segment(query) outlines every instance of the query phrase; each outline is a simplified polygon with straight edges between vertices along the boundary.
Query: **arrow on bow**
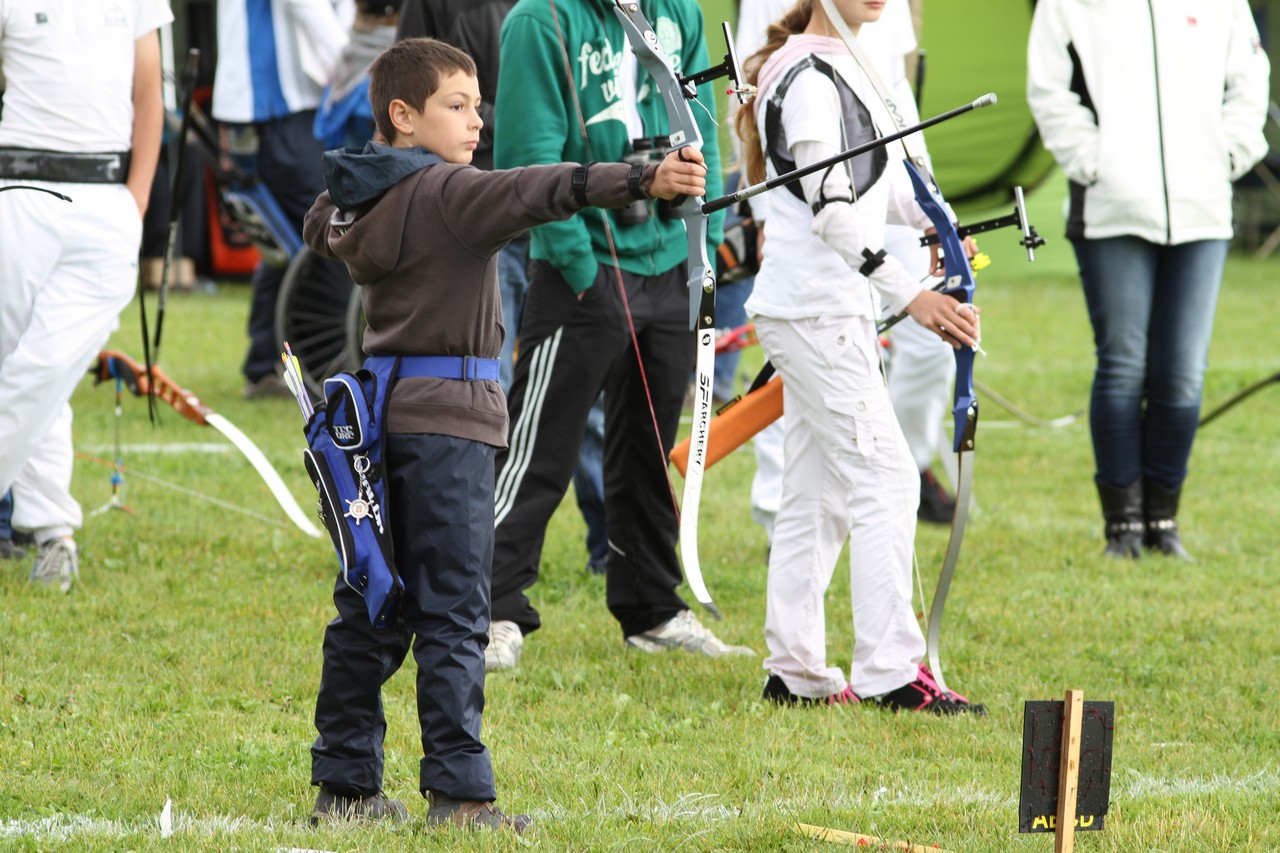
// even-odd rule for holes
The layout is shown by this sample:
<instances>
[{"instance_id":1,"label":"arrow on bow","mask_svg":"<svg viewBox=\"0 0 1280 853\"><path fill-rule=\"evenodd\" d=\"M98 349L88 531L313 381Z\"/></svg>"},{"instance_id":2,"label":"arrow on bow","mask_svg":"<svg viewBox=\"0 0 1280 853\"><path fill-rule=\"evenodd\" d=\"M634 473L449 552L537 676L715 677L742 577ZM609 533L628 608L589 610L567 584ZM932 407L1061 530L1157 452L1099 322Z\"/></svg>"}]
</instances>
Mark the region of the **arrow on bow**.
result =
<instances>
[{"instance_id":1,"label":"arrow on bow","mask_svg":"<svg viewBox=\"0 0 1280 853\"><path fill-rule=\"evenodd\" d=\"M195 394L179 386L154 365L148 370L124 353L107 350L100 353L97 361L89 370L97 383L120 378L134 396L147 396L168 404L181 415L196 424L209 426L221 433L243 454L266 484L281 507L293 523L308 536L319 538L322 534L298 504L276 470L255 443L237 427L200 400Z\"/></svg>"}]
</instances>

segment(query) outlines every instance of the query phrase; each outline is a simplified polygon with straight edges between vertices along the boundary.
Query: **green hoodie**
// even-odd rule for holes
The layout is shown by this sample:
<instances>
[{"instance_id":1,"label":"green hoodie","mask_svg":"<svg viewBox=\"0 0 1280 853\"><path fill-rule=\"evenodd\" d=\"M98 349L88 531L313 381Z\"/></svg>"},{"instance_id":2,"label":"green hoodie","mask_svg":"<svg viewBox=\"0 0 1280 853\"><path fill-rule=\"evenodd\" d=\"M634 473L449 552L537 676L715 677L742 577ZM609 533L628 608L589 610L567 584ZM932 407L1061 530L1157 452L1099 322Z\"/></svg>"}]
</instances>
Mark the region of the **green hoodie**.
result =
<instances>
[{"instance_id":1,"label":"green hoodie","mask_svg":"<svg viewBox=\"0 0 1280 853\"><path fill-rule=\"evenodd\" d=\"M495 164L498 169L563 162L620 161L628 152L630 139L619 89L625 35L611 0L519 0L503 24L495 116ZM566 221L543 225L532 231L531 258L550 261L580 294L591 286L600 265L614 263L600 212L588 209ZM637 225L618 225L615 211L607 211L621 268L640 275L661 274L686 261L689 251L683 221L661 219L651 201L648 221ZM693 0L642 0L641 7L679 73L689 75L708 67L702 12ZM707 196L720 196L722 187L716 127L708 111L715 111L714 87L709 82L698 89L700 105L692 103L703 138L702 151L708 168ZM646 136L667 135L670 131L661 94L646 70L637 64L638 109ZM722 213L711 216L708 251L713 255L722 237ZM574 91L568 90L566 56L572 72ZM582 140L581 123L586 122L587 141Z\"/></svg>"}]
</instances>

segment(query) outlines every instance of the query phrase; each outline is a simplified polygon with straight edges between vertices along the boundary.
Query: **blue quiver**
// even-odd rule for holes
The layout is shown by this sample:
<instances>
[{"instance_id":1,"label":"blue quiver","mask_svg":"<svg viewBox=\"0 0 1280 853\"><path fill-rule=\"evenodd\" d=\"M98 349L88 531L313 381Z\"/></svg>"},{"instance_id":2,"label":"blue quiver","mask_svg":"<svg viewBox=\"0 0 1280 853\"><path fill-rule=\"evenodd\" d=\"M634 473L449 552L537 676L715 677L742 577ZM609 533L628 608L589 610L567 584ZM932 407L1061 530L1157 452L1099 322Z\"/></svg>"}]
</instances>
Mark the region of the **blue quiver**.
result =
<instances>
[{"instance_id":1,"label":"blue quiver","mask_svg":"<svg viewBox=\"0 0 1280 853\"><path fill-rule=\"evenodd\" d=\"M395 623L405 587L395 568L387 495L386 469L384 463L384 429L387 406L398 365L398 359L384 375L364 369L337 374L324 382L325 402L305 425L307 448L304 452L305 469L317 490L319 519L331 536L345 584L363 596L372 625L377 630L385 630Z\"/></svg>"}]
</instances>

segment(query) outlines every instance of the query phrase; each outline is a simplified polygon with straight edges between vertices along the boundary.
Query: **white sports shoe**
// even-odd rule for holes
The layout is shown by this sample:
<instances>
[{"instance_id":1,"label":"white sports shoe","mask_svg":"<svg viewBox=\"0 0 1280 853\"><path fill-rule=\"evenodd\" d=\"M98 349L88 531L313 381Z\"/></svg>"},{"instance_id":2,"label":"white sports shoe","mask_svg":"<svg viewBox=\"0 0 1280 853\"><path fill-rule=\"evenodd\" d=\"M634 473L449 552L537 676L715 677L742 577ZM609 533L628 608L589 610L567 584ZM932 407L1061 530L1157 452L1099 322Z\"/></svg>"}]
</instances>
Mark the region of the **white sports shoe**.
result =
<instances>
[{"instance_id":1,"label":"white sports shoe","mask_svg":"<svg viewBox=\"0 0 1280 853\"><path fill-rule=\"evenodd\" d=\"M684 610L667 622L645 632L627 637L626 642L628 646L647 652L660 652L670 649L680 649L713 657L730 656L755 656L755 651L748 647L728 645L715 636L708 628L701 623L692 611Z\"/></svg>"},{"instance_id":2,"label":"white sports shoe","mask_svg":"<svg viewBox=\"0 0 1280 853\"><path fill-rule=\"evenodd\" d=\"M523 642L523 635L519 626L514 622L506 620L491 621L489 632L489 643L485 651L485 672L516 669L519 661Z\"/></svg>"},{"instance_id":3,"label":"white sports shoe","mask_svg":"<svg viewBox=\"0 0 1280 853\"><path fill-rule=\"evenodd\" d=\"M30 575L30 582L48 586L57 582L62 592L69 592L73 577L78 578L78 561L75 541L60 537L56 537L41 544Z\"/></svg>"}]
</instances>

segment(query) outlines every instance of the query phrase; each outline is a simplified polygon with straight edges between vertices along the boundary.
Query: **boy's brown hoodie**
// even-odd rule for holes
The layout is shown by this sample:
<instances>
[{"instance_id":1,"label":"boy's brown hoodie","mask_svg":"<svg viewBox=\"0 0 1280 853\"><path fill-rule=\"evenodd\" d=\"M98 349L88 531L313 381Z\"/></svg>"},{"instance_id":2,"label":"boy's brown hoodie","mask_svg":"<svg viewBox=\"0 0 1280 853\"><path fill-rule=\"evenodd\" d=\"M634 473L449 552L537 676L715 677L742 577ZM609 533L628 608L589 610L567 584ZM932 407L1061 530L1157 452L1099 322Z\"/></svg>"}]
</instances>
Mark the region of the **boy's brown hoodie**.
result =
<instances>
[{"instance_id":1,"label":"boy's brown hoodie","mask_svg":"<svg viewBox=\"0 0 1280 853\"><path fill-rule=\"evenodd\" d=\"M512 237L538 224L570 218L582 209L571 188L575 163L544 165L492 172L445 162L421 148L396 148L372 143L362 152L336 151L325 154L327 191L319 197L304 220L303 240L318 253L344 261L359 289L367 323L363 344L367 355L499 357L504 334L497 280L497 253ZM400 379L393 393L387 432L445 434L505 448L508 425L505 399L498 382L421 378ZM585 194L591 207L623 207L635 200L627 188L627 164L600 163L589 168ZM653 179L655 166L648 167L640 184L647 190Z\"/></svg>"}]
</instances>

